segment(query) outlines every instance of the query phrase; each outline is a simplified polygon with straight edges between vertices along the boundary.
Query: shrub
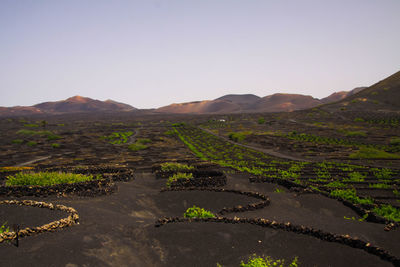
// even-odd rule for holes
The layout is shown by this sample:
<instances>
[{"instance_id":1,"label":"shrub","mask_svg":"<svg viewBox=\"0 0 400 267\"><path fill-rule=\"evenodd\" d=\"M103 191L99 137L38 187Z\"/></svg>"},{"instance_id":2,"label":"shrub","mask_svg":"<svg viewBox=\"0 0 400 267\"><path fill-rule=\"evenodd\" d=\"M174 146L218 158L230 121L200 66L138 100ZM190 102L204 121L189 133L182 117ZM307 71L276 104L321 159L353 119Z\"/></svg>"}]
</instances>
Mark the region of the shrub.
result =
<instances>
[{"instance_id":1,"label":"shrub","mask_svg":"<svg viewBox=\"0 0 400 267\"><path fill-rule=\"evenodd\" d=\"M352 172L349 174L349 178L342 179L344 180L342 181L349 182L360 182L364 181L365 177L366 176L361 173L357 172Z\"/></svg>"},{"instance_id":2,"label":"shrub","mask_svg":"<svg viewBox=\"0 0 400 267\"><path fill-rule=\"evenodd\" d=\"M231 132L228 134L228 138L233 141L238 142L239 142L243 141L246 137L248 135L252 133L250 132Z\"/></svg>"},{"instance_id":3,"label":"shrub","mask_svg":"<svg viewBox=\"0 0 400 267\"><path fill-rule=\"evenodd\" d=\"M20 144L24 142L22 139L16 139L11 141L13 142L11 143L16 144Z\"/></svg>"},{"instance_id":4,"label":"shrub","mask_svg":"<svg viewBox=\"0 0 400 267\"><path fill-rule=\"evenodd\" d=\"M359 198L356 194L356 190L354 189L337 189L332 191L331 191L330 195L336 197L346 200L347 200L353 203L360 204L373 204L373 200L369 198Z\"/></svg>"},{"instance_id":5,"label":"shrub","mask_svg":"<svg viewBox=\"0 0 400 267\"><path fill-rule=\"evenodd\" d=\"M9 227L6 226L7 222L3 223L0 227L0 234L4 233L9 232L10 228L9 230Z\"/></svg>"},{"instance_id":6,"label":"shrub","mask_svg":"<svg viewBox=\"0 0 400 267\"><path fill-rule=\"evenodd\" d=\"M129 150L133 151L137 151L142 150L148 148L148 146L140 143L132 143L134 144L130 144L128 147Z\"/></svg>"},{"instance_id":7,"label":"shrub","mask_svg":"<svg viewBox=\"0 0 400 267\"><path fill-rule=\"evenodd\" d=\"M194 169L194 167L189 165L175 162L166 162L161 164L161 171L166 172L172 171L176 172L183 171L189 171Z\"/></svg>"},{"instance_id":8,"label":"shrub","mask_svg":"<svg viewBox=\"0 0 400 267\"><path fill-rule=\"evenodd\" d=\"M262 117L261 116L258 120L258 124L264 124L265 123L265 119Z\"/></svg>"},{"instance_id":9,"label":"shrub","mask_svg":"<svg viewBox=\"0 0 400 267\"><path fill-rule=\"evenodd\" d=\"M373 211L377 214L389 220L400 222L400 210L390 205L386 205L384 204L379 207L374 208Z\"/></svg>"},{"instance_id":10,"label":"shrub","mask_svg":"<svg viewBox=\"0 0 400 267\"><path fill-rule=\"evenodd\" d=\"M356 158L367 159L400 159L400 155L395 154L386 152L382 150L377 149L368 147L362 147L359 149L360 150L349 155L349 158L358 159Z\"/></svg>"},{"instance_id":11,"label":"shrub","mask_svg":"<svg viewBox=\"0 0 400 267\"><path fill-rule=\"evenodd\" d=\"M151 140L146 138L140 138L138 139L137 139L136 143L145 144L151 143Z\"/></svg>"},{"instance_id":12,"label":"shrub","mask_svg":"<svg viewBox=\"0 0 400 267\"><path fill-rule=\"evenodd\" d=\"M60 146L60 144L56 143L54 143L50 145L54 148L59 148Z\"/></svg>"},{"instance_id":13,"label":"shrub","mask_svg":"<svg viewBox=\"0 0 400 267\"><path fill-rule=\"evenodd\" d=\"M167 183L166 182L167 187L170 187L172 183L177 181L181 179L186 179L186 180L194 178L192 173L181 173L179 172L168 178Z\"/></svg>"},{"instance_id":14,"label":"shrub","mask_svg":"<svg viewBox=\"0 0 400 267\"><path fill-rule=\"evenodd\" d=\"M251 256L250 256L247 263L241 262L240 267L284 267L285 265L284 266L285 261L283 259L275 260L268 256L264 258L255 255ZM290 267L297 267L299 266L298 259L296 256L293 261L287 266Z\"/></svg>"},{"instance_id":15,"label":"shrub","mask_svg":"<svg viewBox=\"0 0 400 267\"><path fill-rule=\"evenodd\" d=\"M345 188L346 186L347 185L338 181L333 181L335 182L331 182L325 185L328 187L339 188Z\"/></svg>"},{"instance_id":16,"label":"shrub","mask_svg":"<svg viewBox=\"0 0 400 267\"><path fill-rule=\"evenodd\" d=\"M97 179L101 179L100 175L95 176L91 175L76 174L72 173L52 172L19 172L14 175L6 176L6 186L21 185L30 185L49 186L57 184L63 184L67 183L68 184L86 181L89 181Z\"/></svg>"},{"instance_id":17,"label":"shrub","mask_svg":"<svg viewBox=\"0 0 400 267\"><path fill-rule=\"evenodd\" d=\"M37 144L38 143L34 141L30 141L26 144L29 146L36 146Z\"/></svg>"},{"instance_id":18,"label":"shrub","mask_svg":"<svg viewBox=\"0 0 400 267\"><path fill-rule=\"evenodd\" d=\"M197 207L198 206L194 206L192 207L187 209L183 216L186 218L214 218L215 216L212 212L208 211L203 208Z\"/></svg>"}]
</instances>

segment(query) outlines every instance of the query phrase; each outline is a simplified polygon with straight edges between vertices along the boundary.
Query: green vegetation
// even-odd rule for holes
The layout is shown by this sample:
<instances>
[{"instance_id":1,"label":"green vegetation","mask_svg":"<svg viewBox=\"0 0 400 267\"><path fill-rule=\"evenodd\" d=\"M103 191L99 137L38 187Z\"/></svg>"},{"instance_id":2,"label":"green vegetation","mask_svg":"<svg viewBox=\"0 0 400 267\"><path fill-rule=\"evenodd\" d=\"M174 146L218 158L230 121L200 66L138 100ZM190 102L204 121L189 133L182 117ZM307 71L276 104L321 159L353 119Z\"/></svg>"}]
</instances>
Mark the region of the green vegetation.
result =
<instances>
[{"instance_id":1,"label":"green vegetation","mask_svg":"<svg viewBox=\"0 0 400 267\"><path fill-rule=\"evenodd\" d=\"M130 144L128 147L129 150L133 151L137 151L145 149L149 148L147 147L149 146L139 143L132 143L134 144Z\"/></svg>"},{"instance_id":2,"label":"green vegetation","mask_svg":"<svg viewBox=\"0 0 400 267\"><path fill-rule=\"evenodd\" d=\"M374 168L376 169L372 169L373 171L374 176L378 179L391 179L393 174L393 172L389 169L384 168L380 169Z\"/></svg>"},{"instance_id":3,"label":"green vegetation","mask_svg":"<svg viewBox=\"0 0 400 267\"><path fill-rule=\"evenodd\" d=\"M252 133L250 132L231 132L228 134L228 138L233 141L235 142L239 142L243 141L246 137L248 135Z\"/></svg>"},{"instance_id":4,"label":"green vegetation","mask_svg":"<svg viewBox=\"0 0 400 267\"><path fill-rule=\"evenodd\" d=\"M203 208L197 207L198 206L194 206L192 207L187 209L183 216L186 218L214 218L215 216L212 212L208 211Z\"/></svg>"},{"instance_id":5,"label":"green vegetation","mask_svg":"<svg viewBox=\"0 0 400 267\"><path fill-rule=\"evenodd\" d=\"M334 138L319 136L310 134L302 133L300 134L295 131L293 131L286 135L287 138L294 140L306 142L317 143L321 144L342 145L347 146L352 145L356 145L357 143L347 140L338 138Z\"/></svg>"},{"instance_id":6,"label":"green vegetation","mask_svg":"<svg viewBox=\"0 0 400 267\"><path fill-rule=\"evenodd\" d=\"M194 167L186 164L174 162L166 162L161 164L161 171L166 172L176 172L189 171L194 169Z\"/></svg>"},{"instance_id":7,"label":"green vegetation","mask_svg":"<svg viewBox=\"0 0 400 267\"><path fill-rule=\"evenodd\" d=\"M354 122L364 122L364 119L360 118L356 118L355 117Z\"/></svg>"},{"instance_id":8,"label":"green vegetation","mask_svg":"<svg viewBox=\"0 0 400 267\"><path fill-rule=\"evenodd\" d=\"M332 191L331 191L330 195L336 197L349 201L356 204L373 204L373 200L369 198L359 198L356 194L356 190L354 189L336 189Z\"/></svg>"},{"instance_id":9,"label":"green vegetation","mask_svg":"<svg viewBox=\"0 0 400 267\"><path fill-rule=\"evenodd\" d=\"M60 146L60 144L58 143L53 143L50 145L54 148L59 148Z\"/></svg>"},{"instance_id":10,"label":"green vegetation","mask_svg":"<svg viewBox=\"0 0 400 267\"><path fill-rule=\"evenodd\" d=\"M248 263L241 262L240 267L283 267L285 266L285 262L283 259L275 260L268 256L264 258L260 257L256 255L252 255L254 256L250 256L247 262ZM299 265L298 259L296 256L293 261L288 265L286 266L291 267L298 267Z\"/></svg>"},{"instance_id":11,"label":"green vegetation","mask_svg":"<svg viewBox=\"0 0 400 267\"><path fill-rule=\"evenodd\" d=\"M148 147L148 145L145 145L151 142L151 140L149 139L139 139L134 143L129 145L128 148L129 150L133 151L137 151L145 149L149 148Z\"/></svg>"},{"instance_id":12,"label":"green vegetation","mask_svg":"<svg viewBox=\"0 0 400 267\"><path fill-rule=\"evenodd\" d=\"M349 155L349 158L356 159L360 158L361 159L400 159L400 155L395 154L386 152L385 151L374 148L368 147L361 147L358 151L353 153Z\"/></svg>"},{"instance_id":13,"label":"green vegetation","mask_svg":"<svg viewBox=\"0 0 400 267\"><path fill-rule=\"evenodd\" d=\"M387 184L383 183L378 183L374 184L369 184L370 189L371 188L382 189L387 189L391 188L391 186Z\"/></svg>"},{"instance_id":14,"label":"green vegetation","mask_svg":"<svg viewBox=\"0 0 400 267\"><path fill-rule=\"evenodd\" d=\"M13 142L11 143L16 144L21 144L25 141L21 139L15 139L11 141Z\"/></svg>"},{"instance_id":15,"label":"green vegetation","mask_svg":"<svg viewBox=\"0 0 400 267\"><path fill-rule=\"evenodd\" d=\"M345 132L345 135L348 137L365 137L367 136L366 132L358 131L349 131Z\"/></svg>"},{"instance_id":16,"label":"green vegetation","mask_svg":"<svg viewBox=\"0 0 400 267\"><path fill-rule=\"evenodd\" d=\"M91 175L86 175L70 173L56 172L19 172L14 175L6 176L6 186L23 185L29 185L50 186L60 184L68 183L68 184L94 180L101 179L100 175L95 176Z\"/></svg>"},{"instance_id":17,"label":"green vegetation","mask_svg":"<svg viewBox=\"0 0 400 267\"><path fill-rule=\"evenodd\" d=\"M183 179L188 180L193 178L193 174L191 173L183 173L179 172L168 178L168 179L166 184L168 188L169 187L173 184L172 183L177 181L181 179Z\"/></svg>"},{"instance_id":18,"label":"green vegetation","mask_svg":"<svg viewBox=\"0 0 400 267\"><path fill-rule=\"evenodd\" d=\"M326 183L326 187L339 188L343 188L347 187L347 185L338 181L335 181L331 182L327 184Z\"/></svg>"},{"instance_id":19,"label":"green vegetation","mask_svg":"<svg viewBox=\"0 0 400 267\"><path fill-rule=\"evenodd\" d=\"M390 205L382 205L379 207L377 207L373 209L373 212L389 220L397 222L400 222L400 210Z\"/></svg>"},{"instance_id":20,"label":"green vegetation","mask_svg":"<svg viewBox=\"0 0 400 267\"><path fill-rule=\"evenodd\" d=\"M37 144L37 142L33 141L29 141L27 144L27 145L33 147L31 146L36 146Z\"/></svg>"},{"instance_id":21,"label":"green vegetation","mask_svg":"<svg viewBox=\"0 0 400 267\"><path fill-rule=\"evenodd\" d=\"M363 174L359 172L352 172L349 174L349 178L345 178L341 181L346 182L363 182L365 179L366 175Z\"/></svg>"},{"instance_id":22,"label":"green vegetation","mask_svg":"<svg viewBox=\"0 0 400 267\"><path fill-rule=\"evenodd\" d=\"M258 124L264 124L265 122L265 118L261 117L258 119Z\"/></svg>"},{"instance_id":23,"label":"green vegetation","mask_svg":"<svg viewBox=\"0 0 400 267\"><path fill-rule=\"evenodd\" d=\"M5 226L7 225L7 222L3 223L0 227L0 234L9 232L10 228L9 230L9 227Z\"/></svg>"},{"instance_id":24,"label":"green vegetation","mask_svg":"<svg viewBox=\"0 0 400 267\"><path fill-rule=\"evenodd\" d=\"M37 131L22 129L16 132L18 133L16 134L20 135L35 136L39 136L43 137L43 136L47 137L48 140L56 140L61 138L61 137L55 134L50 131L45 130L43 131Z\"/></svg>"},{"instance_id":25,"label":"green vegetation","mask_svg":"<svg viewBox=\"0 0 400 267\"><path fill-rule=\"evenodd\" d=\"M134 134L133 133L132 131L129 131L125 132L114 132L108 136L104 137L107 141L108 139L111 144L120 144L127 143L128 140L129 139L127 138Z\"/></svg>"},{"instance_id":26,"label":"green vegetation","mask_svg":"<svg viewBox=\"0 0 400 267\"><path fill-rule=\"evenodd\" d=\"M284 189L276 188L274 192L278 193L282 193L286 191Z\"/></svg>"}]
</instances>

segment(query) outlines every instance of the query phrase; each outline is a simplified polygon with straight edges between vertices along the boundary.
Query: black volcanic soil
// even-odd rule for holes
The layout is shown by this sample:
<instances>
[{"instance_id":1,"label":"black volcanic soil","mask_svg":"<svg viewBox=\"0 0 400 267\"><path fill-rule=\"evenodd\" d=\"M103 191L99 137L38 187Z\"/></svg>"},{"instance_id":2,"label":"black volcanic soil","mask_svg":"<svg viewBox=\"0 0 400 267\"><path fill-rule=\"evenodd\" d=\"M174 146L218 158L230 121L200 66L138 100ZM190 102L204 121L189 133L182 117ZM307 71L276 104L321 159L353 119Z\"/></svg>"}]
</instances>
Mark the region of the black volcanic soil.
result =
<instances>
[{"instance_id":1,"label":"black volcanic soil","mask_svg":"<svg viewBox=\"0 0 400 267\"><path fill-rule=\"evenodd\" d=\"M166 179L157 179L151 171L153 166L166 161L177 161L191 164L200 163L199 159L177 138L168 134L171 123L185 121L212 130L222 135L232 131L280 131L285 133L295 130L330 136L335 136L334 125L346 126L352 123L364 132L371 124L353 123L355 114L337 117L315 113L311 119L307 112L285 114L261 114L266 120L265 124L257 124L260 115L210 116L160 116L138 117L89 116L79 115L49 117L47 129L63 138L53 141L61 144L60 148L53 148L47 138L35 137L38 144L33 147L22 144L12 144L12 140L26 137L16 137L16 132L25 126L17 119L1 120L0 157L1 166L23 165L43 168L69 166L108 166L135 169L135 179L125 182L115 182L117 190L109 195L99 195L91 197L81 197L74 195L50 195L45 198L29 197L22 198L69 206L77 210L81 223L53 232L48 232L22 238L19 248L8 242L0 243L1 265L8 266L170 266L215 266L218 262L224 266L239 266L241 260L245 260L254 253L288 261L298 256L302 266L392 266L394 265L362 250L338 243L323 241L311 236L244 223L239 224L208 222L193 222L171 223L155 228L157 219L168 217L182 217L186 208L196 205L214 212L240 205L244 206L259 202L257 198L233 193L194 190L188 191L160 191L165 187ZM229 218L261 218L311 227L328 233L347 234L387 250L392 255L400 259L400 228L384 232L384 224L357 221L360 217L355 212L338 201L319 194L296 193L274 183L249 183L251 175L212 165L211 169L227 171L227 184L221 188L260 193L269 197L270 204L257 210L223 214ZM348 155L337 146L318 146L301 142L286 143L287 139L280 137L265 145L254 136L255 143L262 148L271 149L317 162L330 156L329 148L336 148L340 153L336 154L338 162L348 162ZM0 224L7 221L29 226L39 225L66 217L66 213L44 209L0 205ZM142 138L150 139L149 148L138 151L129 151L128 144L112 145L101 137L117 131L134 131L136 140ZM375 125L365 140L357 140L366 143L381 144L399 133L398 128ZM393 169L400 168L398 161L366 161L359 161L361 170L369 170L371 166L383 164ZM368 196L376 193L376 197L389 196L394 204L398 203L395 197L384 190L372 190L360 184L355 184L358 190ZM306 167L302 179L315 178L311 167ZM316 149L315 154L306 156L303 147ZM231 120L228 125L216 120L220 118ZM321 121L325 123L323 128L312 123ZM395 176L393 182L397 189L399 177ZM375 179L368 174L366 184ZM39 161L27 164L27 162L47 156ZM37 118L30 118L29 122L34 123ZM0 195L0 200L11 199ZM348 175L343 170L339 175ZM278 194L277 189L285 191Z\"/></svg>"}]
</instances>

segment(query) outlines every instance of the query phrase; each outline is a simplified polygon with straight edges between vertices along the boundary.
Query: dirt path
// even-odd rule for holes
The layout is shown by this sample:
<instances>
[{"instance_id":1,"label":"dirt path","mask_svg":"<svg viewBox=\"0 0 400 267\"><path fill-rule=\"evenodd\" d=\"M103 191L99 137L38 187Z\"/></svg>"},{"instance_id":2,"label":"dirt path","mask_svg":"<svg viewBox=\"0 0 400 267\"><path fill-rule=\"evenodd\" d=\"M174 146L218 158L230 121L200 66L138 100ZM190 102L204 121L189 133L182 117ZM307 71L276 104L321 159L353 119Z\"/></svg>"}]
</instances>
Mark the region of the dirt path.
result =
<instances>
[{"instance_id":1,"label":"dirt path","mask_svg":"<svg viewBox=\"0 0 400 267\"><path fill-rule=\"evenodd\" d=\"M252 145L248 145L235 142L223 136L218 135L207 129L205 129L201 127L199 127L200 129L205 131L209 133L230 143L255 150L266 154L275 157L282 158L290 160L299 161L303 161L308 162L313 160L302 158L296 157L285 154L269 149L262 148Z\"/></svg>"},{"instance_id":2,"label":"dirt path","mask_svg":"<svg viewBox=\"0 0 400 267\"><path fill-rule=\"evenodd\" d=\"M34 163L45 160L50 158L52 156L44 156L46 157L42 157L34 159L29 161L14 165L14 167L20 167L32 164L33 163Z\"/></svg>"}]
</instances>

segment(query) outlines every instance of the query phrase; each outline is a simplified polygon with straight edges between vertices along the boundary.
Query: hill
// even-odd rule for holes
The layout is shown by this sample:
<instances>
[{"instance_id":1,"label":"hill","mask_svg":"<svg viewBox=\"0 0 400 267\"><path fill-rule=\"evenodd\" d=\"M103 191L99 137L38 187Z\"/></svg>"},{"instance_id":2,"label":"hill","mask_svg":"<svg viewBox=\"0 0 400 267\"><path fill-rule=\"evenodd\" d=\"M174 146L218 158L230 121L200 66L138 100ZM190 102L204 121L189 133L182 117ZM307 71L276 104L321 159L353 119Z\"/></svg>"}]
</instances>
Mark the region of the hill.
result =
<instances>
[{"instance_id":1,"label":"hill","mask_svg":"<svg viewBox=\"0 0 400 267\"><path fill-rule=\"evenodd\" d=\"M13 107L0 107L0 116L19 116L23 115L46 114L64 114L68 113L91 112L110 112L131 111L137 109L129 105L111 100L102 101L80 96L75 96L64 100L52 102L46 102L42 103L32 106L25 107L21 106Z\"/></svg>"},{"instance_id":2,"label":"hill","mask_svg":"<svg viewBox=\"0 0 400 267\"><path fill-rule=\"evenodd\" d=\"M352 95L344 99L337 102L332 103L321 106L322 109L332 111L330 112L341 111L363 111L367 110L382 111L400 111L400 71L383 80Z\"/></svg>"}]
</instances>

